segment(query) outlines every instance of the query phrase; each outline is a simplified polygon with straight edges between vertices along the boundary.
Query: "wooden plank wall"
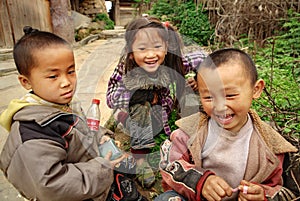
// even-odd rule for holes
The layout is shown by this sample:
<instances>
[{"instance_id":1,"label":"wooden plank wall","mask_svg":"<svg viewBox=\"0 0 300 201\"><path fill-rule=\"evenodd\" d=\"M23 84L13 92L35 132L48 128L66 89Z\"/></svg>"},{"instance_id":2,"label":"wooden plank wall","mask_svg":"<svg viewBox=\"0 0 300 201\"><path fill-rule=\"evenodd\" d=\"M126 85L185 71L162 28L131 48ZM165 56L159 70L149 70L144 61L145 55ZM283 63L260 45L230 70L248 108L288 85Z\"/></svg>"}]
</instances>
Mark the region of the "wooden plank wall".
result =
<instances>
[{"instance_id":1,"label":"wooden plank wall","mask_svg":"<svg viewBox=\"0 0 300 201\"><path fill-rule=\"evenodd\" d=\"M6 0L1 0L0 3L0 47L9 47L13 46L13 37L10 23L7 6L6 4Z\"/></svg>"},{"instance_id":2,"label":"wooden plank wall","mask_svg":"<svg viewBox=\"0 0 300 201\"><path fill-rule=\"evenodd\" d=\"M49 0L1 0L0 5L0 47L4 47L8 48L13 46L18 39L23 36L23 27L28 25L40 30L48 31L52 31L52 26L50 12L50 4Z\"/></svg>"}]
</instances>

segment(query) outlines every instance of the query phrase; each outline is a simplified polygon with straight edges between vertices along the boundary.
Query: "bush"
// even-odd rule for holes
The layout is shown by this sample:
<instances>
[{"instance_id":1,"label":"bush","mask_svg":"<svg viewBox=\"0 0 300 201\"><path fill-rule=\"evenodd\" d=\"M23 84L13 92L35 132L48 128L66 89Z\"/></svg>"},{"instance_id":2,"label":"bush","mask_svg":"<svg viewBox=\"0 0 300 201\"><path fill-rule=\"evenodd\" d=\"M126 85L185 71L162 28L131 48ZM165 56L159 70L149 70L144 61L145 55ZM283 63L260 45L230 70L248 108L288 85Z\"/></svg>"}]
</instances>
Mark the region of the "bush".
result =
<instances>
[{"instance_id":1,"label":"bush","mask_svg":"<svg viewBox=\"0 0 300 201\"><path fill-rule=\"evenodd\" d=\"M107 30L112 29L114 29L114 22L109 18L107 14L103 13L98 13L100 14L97 14L95 18L91 21L95 22L98 21L103 21L105 23L105 27L103 27Z\"/></svg>"},{"instance_id":2,"label":"bush","mask_svg":"<svg viewBox=\"0 0 300 201\"><path fill-rule=\"evenodd\" d=\"M282 30L277 32L278 35L268 39L265 47L252 51L257 53L253 56L258 67L260 76L265 80L266 85L263 96L254 105L255 109L259 112L263 119L272 123L281 134L287 137L292 137L298 140L298 144L300 137L300 126L299 122L300 118L300 110L299 106L300 100L300 62L299 58L300 54L300 22L299 20L300 14L295 12L290 12L289 17L282 25Z\"/></svg>"},{"instance_id":3,"label":"bush","mask_svg":"<svg viewBox=\"0 0 300 201\"><path fill-rule=\"evenodd\" d=\"M163 0L159 0L154 4L148 14L156 16L164 21L169 21L177 27L179 32L184 36L184 42L188 44L194 42L202 46L208 46L212 40L214 30L211 28L209 20L206 12L202 10L202 6L203 5L199 4L198 8L193 1L185 1L185 3L179 1L169 0L171 1Z\"/></svg>"}]
</instances>

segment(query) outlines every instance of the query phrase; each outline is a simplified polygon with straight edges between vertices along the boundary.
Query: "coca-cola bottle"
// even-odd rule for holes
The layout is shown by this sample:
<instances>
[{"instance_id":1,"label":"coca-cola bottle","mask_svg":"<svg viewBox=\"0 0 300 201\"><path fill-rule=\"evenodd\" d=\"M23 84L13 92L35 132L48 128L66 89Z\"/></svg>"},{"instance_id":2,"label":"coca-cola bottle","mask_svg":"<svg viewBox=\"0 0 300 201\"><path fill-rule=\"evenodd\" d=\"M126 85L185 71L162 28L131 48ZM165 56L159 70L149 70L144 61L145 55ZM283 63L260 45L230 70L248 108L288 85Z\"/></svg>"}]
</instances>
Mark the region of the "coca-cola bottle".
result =
<instances>
[{"instance_id":1,"label":"coca-cola bottle","mask_svg":"<svg viewBox=\"0 0 300 201\"><path fill-rule=\"evenodd\" d=\"M87 120L87 124L91 131L93 131L97 132L99 129L101 115L99 107L100 103L100 100L98 99L92 99L92 103L87 111L87 116L86 114Z\"/></svg>"}]
</instances>

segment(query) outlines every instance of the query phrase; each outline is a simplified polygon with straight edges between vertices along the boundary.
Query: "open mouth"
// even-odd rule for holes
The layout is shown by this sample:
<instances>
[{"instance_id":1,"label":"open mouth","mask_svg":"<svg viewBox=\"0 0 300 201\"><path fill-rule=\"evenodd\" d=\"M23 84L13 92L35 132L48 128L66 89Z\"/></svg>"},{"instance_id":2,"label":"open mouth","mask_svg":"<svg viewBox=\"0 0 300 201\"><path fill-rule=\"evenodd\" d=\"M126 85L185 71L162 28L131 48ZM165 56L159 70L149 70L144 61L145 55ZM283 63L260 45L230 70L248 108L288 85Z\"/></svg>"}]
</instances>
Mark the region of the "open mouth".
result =
<instances>
[{"instance_id":1,"label":"open mouth","mask_svg":"<svg viewBox=\"0 0 300 201\"><path fill-rule=\"evenodd\" d=\"M226 124L230 123L233 118L234 114L228 114L224 115L216 115L217 118L221 124Z\"/></svg>"},{"instance_id":2,"label":"open mouth","mask_svg":"<svg viewBox=\"0 0 300 201\"><path fill-rule=\"evenodd\" d=\"M144 63L148 65L151 66L155 66L157 64L157 60L153 60L155 61L148 61Z\"/></svg>"}]
</instances>

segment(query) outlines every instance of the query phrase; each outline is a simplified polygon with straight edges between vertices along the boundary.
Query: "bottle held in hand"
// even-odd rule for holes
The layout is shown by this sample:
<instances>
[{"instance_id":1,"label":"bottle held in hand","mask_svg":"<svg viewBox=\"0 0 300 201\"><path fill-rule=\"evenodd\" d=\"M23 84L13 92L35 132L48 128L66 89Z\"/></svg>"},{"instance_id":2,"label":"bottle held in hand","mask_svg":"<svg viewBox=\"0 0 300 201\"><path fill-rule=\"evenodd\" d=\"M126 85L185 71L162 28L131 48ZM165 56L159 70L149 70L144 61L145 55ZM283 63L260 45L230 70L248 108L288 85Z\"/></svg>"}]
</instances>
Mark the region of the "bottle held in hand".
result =
<instances>
[{"instance_id":1,"label":"bottle held in hand","mask_svg":"<svg viewBox=\"0 0 300 201\"><path fill-rule=\"evenodd\" d=\"M94 99L93 98L92 103L87 112L86 118L87 116L87 121L88 127L89 127L91 131L97 132L99 129L100 123L100 119L101 115L99 107L100 103L100 100L98 99Z\"/></svg>"}]
</instances>

